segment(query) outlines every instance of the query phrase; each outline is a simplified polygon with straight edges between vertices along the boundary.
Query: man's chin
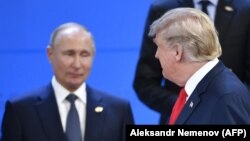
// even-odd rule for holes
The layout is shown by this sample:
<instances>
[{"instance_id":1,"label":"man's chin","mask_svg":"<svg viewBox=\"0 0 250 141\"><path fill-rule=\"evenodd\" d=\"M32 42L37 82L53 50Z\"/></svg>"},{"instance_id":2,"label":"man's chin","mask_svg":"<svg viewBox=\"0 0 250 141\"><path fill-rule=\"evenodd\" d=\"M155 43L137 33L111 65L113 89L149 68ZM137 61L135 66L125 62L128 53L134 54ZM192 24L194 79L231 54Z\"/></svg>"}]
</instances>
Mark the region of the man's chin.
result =
<instances>
[{"instance_id":1,"label":"man's chin","mask_svg":"<svg viewBox=\"0 0 250 141\"><path fill-rule=\"evenodd\" d=\"M75 83L70 83L68 84L68 88L72 91L74 91L78 89L82 84L84 82L73 82Z\"/></svg>"}]
</instances>

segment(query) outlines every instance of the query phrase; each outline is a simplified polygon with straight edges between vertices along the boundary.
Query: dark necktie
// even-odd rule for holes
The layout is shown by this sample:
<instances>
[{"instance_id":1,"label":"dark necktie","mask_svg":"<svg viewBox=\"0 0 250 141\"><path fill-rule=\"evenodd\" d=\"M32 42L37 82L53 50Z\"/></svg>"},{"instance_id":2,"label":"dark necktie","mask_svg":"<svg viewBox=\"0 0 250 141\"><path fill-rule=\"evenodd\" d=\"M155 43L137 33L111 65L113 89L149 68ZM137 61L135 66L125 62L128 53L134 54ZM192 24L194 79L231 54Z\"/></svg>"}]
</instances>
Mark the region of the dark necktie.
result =
<instances>
[{"instance_id":1,"label":"dark necktie","mask_svg":"<svg viewBox=\"0 0 250 141\"><path fill-rule=\"evenodd\" d=\"M177 99L173 108L172 111L169 122L169 125L171 125L175 124L175 122L179 115L181 111L185 104L187 95L184 88L182 88Z\"/></svg>"},{"instance_id":2,"label":"dark necktie","mask_svg":"<svg viewBox=\"0 0 250 141\"><path fill-rule=\"evenodd\" d=\"M80 123L78 113L75 105L75 101L78 97L77 96L73 94L69 94L66 99L70 102L70 111L69 109L66 125L66 135L68 139L68 141L82 141L81 132Z\"/></svg>"},{"instance_id":3,"label":"dark necktie","mask_svg":"<svg viewBox=\"0 0 250 141\"><path fill-rule=\"evenodd\" d=\"M201 8L201 10L208 15L209 15L207 8L210 3L210 1L208 0L202 0L199 2L201 5L202 10Z\"/></svg>"}]
</instances>

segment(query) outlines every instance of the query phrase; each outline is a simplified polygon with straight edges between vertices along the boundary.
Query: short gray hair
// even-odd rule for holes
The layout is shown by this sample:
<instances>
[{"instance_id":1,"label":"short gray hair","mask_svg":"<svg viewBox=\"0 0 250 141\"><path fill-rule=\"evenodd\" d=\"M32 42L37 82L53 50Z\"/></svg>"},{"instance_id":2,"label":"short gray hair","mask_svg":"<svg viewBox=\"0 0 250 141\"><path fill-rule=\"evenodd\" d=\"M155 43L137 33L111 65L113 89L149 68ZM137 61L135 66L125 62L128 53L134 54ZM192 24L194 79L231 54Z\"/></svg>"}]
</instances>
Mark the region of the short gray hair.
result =
<instances>
[{"instance_id":1,"label":"short gray hair","mask_svg":"<svg viewBox=\"0 0 250 141\"><path fill-rule=\"evenodd\" d=\"M95 52L95 45L94 40L92 35L87 29L87 28L82 25L78 23L72 22L67 22L69 23L65 23L56 28L52 33L50 39L49 44L51 47L55 45L57 43L58 39L59 36L68 29L74 30L73 31L73 32L81 30L85 31L90 35L92 42L92 44L94 52Z\"/></svg>"}]
</instances>

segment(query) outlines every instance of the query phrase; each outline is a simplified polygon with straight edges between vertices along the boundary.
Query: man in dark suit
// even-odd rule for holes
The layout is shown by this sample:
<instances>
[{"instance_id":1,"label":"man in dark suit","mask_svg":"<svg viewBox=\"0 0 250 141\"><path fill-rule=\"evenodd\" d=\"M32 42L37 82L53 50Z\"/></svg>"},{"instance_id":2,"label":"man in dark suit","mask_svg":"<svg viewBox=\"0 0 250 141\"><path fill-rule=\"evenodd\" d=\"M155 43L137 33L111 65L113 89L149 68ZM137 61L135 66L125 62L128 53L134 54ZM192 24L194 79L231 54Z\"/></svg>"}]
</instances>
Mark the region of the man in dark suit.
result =
<instances>
[{"instance_id":1,"label":"man in dark suit","mask_svg":"<svg viewBox=\"0 0 250 141\"><path fill-rule=\"evenodd\" d=\"M94 89L85 83L90 72L95 52L95 48L93 39L91 33L78 23L67 23L58 27L52 34L50 44L47 49L48 58L52 65L54 73L51 84L29 93L27 97L7 102L2 125L2 137L1 141L76 141L71 139L71 137L76 138L72 134L77 133L78 141L84 140L85 141L125 141L125 128L126 124L133 124L134 122L131 108L129 102ZM72 96L74 100L71 104L71 100Z\"/></svg>"},{"instance_id":2,"label":"man in dark suit","mask_svg":"<svg viewBox=\"0 0 250 141\"><path fill-rule=\"evenodd\" d=\"M194 7L200 9L201 5L199 0L157 0L151 5L145 25L145 29L143 37L142 46L133 85L136 92L141 101L154 110L161 114L160 120L160 124L165 124L171 112L173 106L173 102L176 100L180 87L179 87L170 81L162 77L162 70L158 61L154 57L156 50L155 45L150 37L148 37L149 27L152 23L155 20L164 14L168 10L178 7ZM250 3L246 0L211 0L208 9L209 15L214 22L219 34L219 39L222 47L223 53L220 57L223 63L243 81L245 85L250 86L250 23L250 19L245 17L250 17Z\"/></svg>"},{"instance_id":3,"label":"man in dark suit","mask_svg":"<svg viewBox=\"0 0 250 141\"><path fill-rule=\"evenodd\" d=\"M178 97L171 114L169 124L250 124L250 94L247 88L235 74L226 67L224 65L218 58L222 52L221 46L217 34L217 32L211 19L204 13L197 9L191 8L177 8L169 11L153 23L150 27L149 35L152 36L157 48L155 56L159 61L162 69L163 76L180 87L183 87L182 92Z\"/></svg>"}]
</instances>

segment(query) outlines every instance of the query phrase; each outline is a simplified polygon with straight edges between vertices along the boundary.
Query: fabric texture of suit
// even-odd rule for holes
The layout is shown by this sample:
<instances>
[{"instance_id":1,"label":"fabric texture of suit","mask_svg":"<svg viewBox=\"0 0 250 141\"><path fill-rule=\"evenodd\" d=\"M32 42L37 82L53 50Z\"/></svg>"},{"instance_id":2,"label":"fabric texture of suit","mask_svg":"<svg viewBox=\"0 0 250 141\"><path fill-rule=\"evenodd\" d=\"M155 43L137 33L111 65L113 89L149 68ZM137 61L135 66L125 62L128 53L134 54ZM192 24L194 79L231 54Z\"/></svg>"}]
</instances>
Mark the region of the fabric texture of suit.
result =
<instances>
[{"instance_id":1,"label":"fabric texture of suit","mask_svg":"<svg viewBox=\"0 0 250 141\"><path fill-rule=\"evenodd\" d=\"M59 112L56 101L53 89L51 83L49 85L36 91L30 93L28 97L20 100L8 101L6 105L6 111L4 115L2 129L2 137L1 141L67 141L66 136L63 130L61 123ZM134 120L132 114L131 108L129 102L104 93L96 90L87 86L87 100L86 125L84 141L125 141L125 128L127 124L134 124ZM96 112L95 109L97 106L103 107L103 112Z\"/></svg>"},{"instance_id":2,"label":"fabric texture of suit","mask_svg":"<svg viewBox=\"0 0 250 141\"><path fill-rule=\"evenodd\" d=\"M148 37L149 27L152 23L154 21L163 15L167 11L174 8L181 7L194 7L193 0L157 0L151 5L145 25L145 27L140 55L137 66L136 71L135 77L133 85L136 92L141 101L153 110L158 111L161 115L160 123L165 124L167 119L170 114L175 100L180 89L178 86L167 80L164 80L161 67L158 60L155 57L155 53L157 48L151 37ZM250 87L250 18L245 18L250 16L250 2L246 0L219 0L216 11L215 21L215 25L217 29L219 34L219 38L222 48L222 55L220 58L227 67L231 70L245 83Z\"/></svg>"},{"instance_id":3,"label":"fabric texture of suit","mask_svg":"<svg viewBox=\"0 0 250 141\"><path fill-rule=\"evenodd\" d=\"M219 62L201 81L197 86L186 103L182 111L176 121L176 124L210 124L208 125L215 124L224 124L228 125L235 124L239 125L246 124L250 124L250 93L243 83L238 79L238 77L225 67L223 63Z\"/></svg>"}]
</instances>

